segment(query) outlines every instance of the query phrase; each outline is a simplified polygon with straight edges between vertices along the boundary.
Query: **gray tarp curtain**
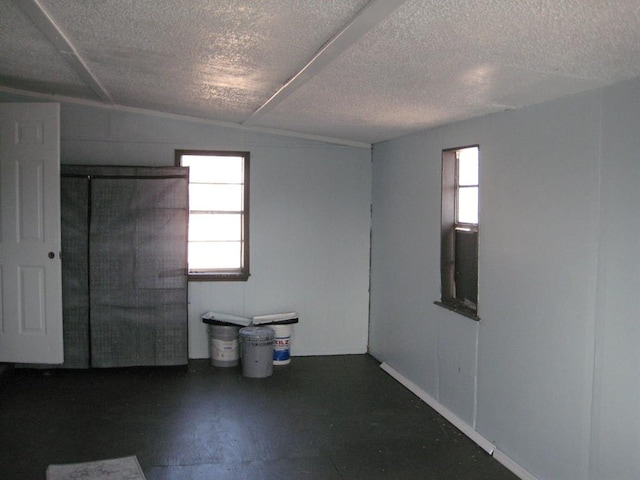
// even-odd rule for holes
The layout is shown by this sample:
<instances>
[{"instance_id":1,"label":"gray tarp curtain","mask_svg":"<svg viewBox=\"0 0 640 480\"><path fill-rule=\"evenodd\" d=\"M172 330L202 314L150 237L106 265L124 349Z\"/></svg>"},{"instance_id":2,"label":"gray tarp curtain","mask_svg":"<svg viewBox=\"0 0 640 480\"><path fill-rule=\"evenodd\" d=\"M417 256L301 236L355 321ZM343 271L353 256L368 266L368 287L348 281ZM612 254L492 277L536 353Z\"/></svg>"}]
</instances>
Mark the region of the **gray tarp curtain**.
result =
<instances>
[{"instance_id":1,"label":"gray tarp curtain","mask_svg":"<svg viewBox=\"0 0 640 480\"><path fill-rule=\"evenodd\" d=\"M62 166L63 295L65 350L65 367L116 367L146 365L171 365L184 364L188 361L187 328L187 275L188 170L181 167L114 167Z\"/></svg>"}]
</instances>

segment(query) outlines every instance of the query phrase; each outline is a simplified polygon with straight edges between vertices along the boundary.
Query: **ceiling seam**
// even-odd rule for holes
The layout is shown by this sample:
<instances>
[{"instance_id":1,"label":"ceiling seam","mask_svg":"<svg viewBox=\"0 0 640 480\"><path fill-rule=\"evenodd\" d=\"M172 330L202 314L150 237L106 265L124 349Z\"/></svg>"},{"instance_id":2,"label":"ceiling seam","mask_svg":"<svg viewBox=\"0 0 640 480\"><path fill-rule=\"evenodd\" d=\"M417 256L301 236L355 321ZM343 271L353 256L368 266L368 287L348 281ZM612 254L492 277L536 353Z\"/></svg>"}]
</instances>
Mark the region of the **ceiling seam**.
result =
<instances>
[{"instance_id":1,"label":"ceiling seam","mask_svg":"<svg viewBox=\"0 0 640 480\"><path fill-rule=\"evenodd\" d=\"M94 92L103 103L115 104L109 93L91 71L72 43L45 8L40 4L38 0L14 0L15 6L21 10L39 29L54 46L75 72Z\"/></svg>"},{"instance_id":2,"label":"ceiling seam","mask_svg":"<svg viewBox=\"0 0 640 480\"><path fill-rule=\"evenodd\" d=\"M366 33L379 24L407 0L372 0L357 12L348 23L329 39L314 55L301 70L300 70L259 108L241 124L248 126L254 125L275 107L310 80L351 46L361 39Z\"/></svg>"},{"instance_id":3,"label":"ceiling seam","mask_svg":"<svg viewBox=\"0 0 640 480\"><path fill-rule=\"evenodd\" d=\"M93 100L17 89L0 85L0 92L24 97L69 104L106 109L106 110L153 116L166 119L195 123L217 127L244 130L250 132L261 133L279 136L313 141L342 146L368 149L372 149L372 144L353 140L339 138L266 127L248 126L236 123L166 112L116 104L106 104Z\"/></svg>"}]
</instances>

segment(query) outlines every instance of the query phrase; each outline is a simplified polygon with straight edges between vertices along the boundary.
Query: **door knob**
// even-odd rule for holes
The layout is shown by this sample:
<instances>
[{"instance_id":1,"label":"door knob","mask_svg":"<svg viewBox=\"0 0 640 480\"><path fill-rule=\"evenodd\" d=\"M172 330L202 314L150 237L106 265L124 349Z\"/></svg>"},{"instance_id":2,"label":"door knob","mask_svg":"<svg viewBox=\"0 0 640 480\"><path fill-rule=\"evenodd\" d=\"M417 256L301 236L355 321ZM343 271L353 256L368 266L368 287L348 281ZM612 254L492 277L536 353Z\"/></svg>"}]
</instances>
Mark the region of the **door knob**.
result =
<instances>
[{"instance_id":1,"label":"door knob","mask_svg":"<svg viewBox=\"0 0 640 480\"><path fill-rule=\"evenodd\" d=\"M49 258L51 259L55 258L55 256L54 252L49 252L48 255Z\"/></svg>"}]
</instances>

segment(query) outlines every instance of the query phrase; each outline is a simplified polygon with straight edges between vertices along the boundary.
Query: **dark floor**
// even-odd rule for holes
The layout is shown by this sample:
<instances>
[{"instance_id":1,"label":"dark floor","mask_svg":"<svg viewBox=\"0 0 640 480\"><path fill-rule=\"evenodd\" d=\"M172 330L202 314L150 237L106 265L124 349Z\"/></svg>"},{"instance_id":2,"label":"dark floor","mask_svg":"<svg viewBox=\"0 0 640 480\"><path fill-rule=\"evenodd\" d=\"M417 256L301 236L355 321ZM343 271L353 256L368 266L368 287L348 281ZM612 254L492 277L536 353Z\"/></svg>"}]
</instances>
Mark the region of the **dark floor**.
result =
<instances>
[{"instance_id":1,"label":"dark floor","mask_svg":"<svg viewBox=\"0 0 640 480\"><path fill-rule=\"evenodd\" d=\"M0 479L44 480L47 464L74 463L136 454L148 480L305 479L459 479L516 480L512 474L382 370L372 357L364 355L321 357L296 357L289 366L277 366L270 378L250 379L242 376L239 368L215 369L205 360L192 361L188 367L73 371L17 369L3 379L0 389Z\"/></svg>"}]
</instances>

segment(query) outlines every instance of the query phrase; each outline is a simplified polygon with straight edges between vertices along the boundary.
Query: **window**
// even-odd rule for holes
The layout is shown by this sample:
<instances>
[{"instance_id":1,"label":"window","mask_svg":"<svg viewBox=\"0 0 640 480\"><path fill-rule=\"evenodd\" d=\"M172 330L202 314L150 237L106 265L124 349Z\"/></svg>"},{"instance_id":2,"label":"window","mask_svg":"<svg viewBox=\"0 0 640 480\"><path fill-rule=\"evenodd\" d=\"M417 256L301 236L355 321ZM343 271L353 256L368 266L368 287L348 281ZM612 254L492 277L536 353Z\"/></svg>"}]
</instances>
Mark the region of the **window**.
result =
<instances>
[{"instance_id":1,"label":"window","mask_svg":"<svg viewBox=\"0 0 640 480\"><path fill-rule=\"evenodd\" d=\"M189 167L189 208L188 259L190 280L247 280L249 276L249 152L227 152L184 150L176 150L176 165Z\"/></svg>"},{"instance_id":2,"label":"window","mask_svg":"<svg viewBox=\"0 0 640 480\"><path fill-rule=\"evenodd\" d=\"M478 320L478 248L479 226L479 146L471 146L443 151L442 164L441 262L441 300L437 304Z\"/></svg>"}]
</instances>

